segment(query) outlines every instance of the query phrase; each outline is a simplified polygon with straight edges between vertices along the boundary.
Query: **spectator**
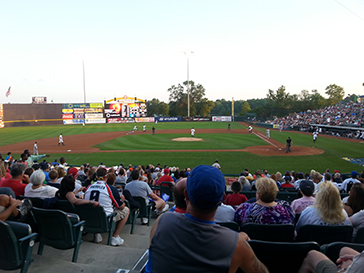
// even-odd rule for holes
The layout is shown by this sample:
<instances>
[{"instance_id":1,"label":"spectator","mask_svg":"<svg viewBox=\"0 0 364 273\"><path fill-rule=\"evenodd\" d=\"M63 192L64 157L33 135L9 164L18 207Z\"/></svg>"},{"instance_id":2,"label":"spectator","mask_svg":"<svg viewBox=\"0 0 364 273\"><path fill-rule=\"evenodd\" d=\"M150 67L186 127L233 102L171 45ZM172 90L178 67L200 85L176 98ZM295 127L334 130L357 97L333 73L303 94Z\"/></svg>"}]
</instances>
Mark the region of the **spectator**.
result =
<instances>
[{"instance_id":1,"label":"spectator","mask_svg":"<svg viewBox=\"0 0 364 273\"><path fill-rule=\"evenodd\" d=\"M284 182L285 181L282 185L281 183L281 188L294 188L294 187L291 182L292 179L291 176L287 176L287 174L284 178Z\"/></svg>"},{"instance_id":2,"label":"spectator","mask_svg":"<svg viewBox=\"0 0 364 273\"><path fill-rule=\"evenodd\" d=\"M126 184L125 189L130 191L130 192L133 197L136 196L143 197L148 205L149 201L149 197L150 198L154 201L157 215L158 214L162 214L161 213L166 211L169 209L169 205L155 194L152 191L147 183L139 180L140 172L137 170L133 170L131 173L131 177L132 181ZM145 224L148 222L148 218L142 218L142 223Z\"/></svg>"},{"instance_id":3,"label":"spectator","mask_svg":"<svg viewBox=\"0 0 364 273\"><path fill-rule=\"evenodd\" d=\"M61 182L63 178L66 174L65 169L63 168L57 168L58 175L57 182L57 183L61 183Z\"/></svg>"},{"instance_id":4,"label":"spectator","mask_svg":"<svg viewBox=\"0 0 364 273\"><path fill-rule=\"evenodd\" d=\"M126 185L126 181L127 179L125 170L121 167L119 170L118 175L115 182L116 185L121 185L125 186Z\"/></svg>"},{"instance_id":5,"label":"spectator","mask_svg":"<svg viewBox=\"0 0 364 273\"><path fill-rule=\"evenodd\" d=\"M187 180L187 187L185 193L187 208L187 214L172 213L168 212L157 219L151 231L150 240L149 260L145 272L192 272L235 272L239 267L247 273L252 272L267 272L265 266L257 259L252 250L245 241L249 238L245 233L238 233L227 228L217 225L214 221L215 212L217 207L222 201L225 188L225 180L221 172L217 169L211 166L202 165L193 169L191 174ZM170 251L174 249L179 251ZM168 258L165 256L168 252Z\"/></svg>"},{"instance_id":6,"label":"spectator","mask_svg":"<svg viewBox=\"0 0 364 273\"><path fill-rule=\"evenodd\" d=\"M235 206L237 206L249 200L247 198L244 194L240 194L241 189L242 191L242 186L240 182L238 181L234 181L231 186L231 190L233 191L233 194L228 195L225 202L226 205Z\"/></svg>"},{"instance_id":7,"label":"spectator","mask_svg":"<svg viewBox=\"0 0 364 273\"><path fill-rule=\"evenodd\" d=\"M238 180L241 183L242 187L242 191L250 191L251 189L251 185L247 178L244 176L240 176Z\"/></svg>"},{"instance_id":8,"label":"spectator","mask_svg":"<svg viewBox=\"0 0 364 273\"><path fill-rule=\"evenodd\" d=\"M48 157L50 156L46 154L38 155L31 155L31 154L30 150L26 149L25 151L24 149L24 154L27 154L27 160L26 158L27 165L28 167L32 167L35 161L39 162L40 159L47 157Z\"/></svg>"},{"instance_id":9,"label":"spectator","mask_svg":"<svg viewBox=\"0 0 364 273\"><path fill-rule=\"evenodd\" d=\"M0 187L7 187L11 188L14 192L16 196L19 196L24 195L24 190L26 186L29 182L29 176L25 174L24 173L24 172L27 167L25 164L21 164L17 163L13 165L11 169L11 177L12 178L6 179L0 182ZM24 181L26 183L21 183Z\"/></svg>"},{"instance_id":10,"label":"spectator","mask_svg":"<svg viewBox=\"0 0 364 273\"><path fill-rule=\"evenodd\" d=\"M314 184L312 181L308 180L301 180L300 185L299 183L300 191L303 196L302 198L296 199L291 203L291 206L295 214L301 214L303 210L310 206L314 204L315 198L313 197L314 189Z\"/></svg>"},{"instance_id":11,"label":"spectator","mask_svg":"<svg viewBox=\"0 0 364 273\"><path fill-rule=\"evenodd\" d=\"M170 171L168 168L165 168L164 171L164 175L158 179L157 185L159 185L163 182L170 182L174 184L174 182L173 178L169 175Z\"/></svg>"},{"instance_id":12,"label":"spectator","mask_svg":"<svg viewBox=\"0 0 364 273\"><path fill-rule=\"evenodd\" d=\"M332 183L323 182L320 186L320 189L317 194L314 205L306 208L302 213L297 223L296 228L297 232L302 226L307 225L351 225L351 223L346 212L343 208L339 191Z\"/></svg>"},{"instance_id":13,"label":"spectator","mask_svg":"<svg viewBox=\"0 0 364 273\"><path fill-rule=\"evenodd\" d=\"M364 185L360 183L355 183L352 187L349 193L349 197L347 201L347 204L344 204L344 208L348 215L350 216L364 209Z\"/></svg>"},{"instance_id":14,"label":"spectator","mask_svg":"<svg viewBox=\"0 0 364 273\"><path fill-rule=\"evenodd\" d=\"M310 251L307 255L300 268L299 273L306 273L325 272L330 273L330 272L353 273L358 273L362 272L364 260L364 251L360 253L348 247L343 247L340 251L339 258L337 261L338 265L334 264L327 256L320 252L315 250Z\"/></svg>"},{"instance_id":15,"label":"spectator","mask_svg":"<svg viewBox=\"0 0 364 273\"><path fill-rule=\"evenodd\" d=\"M44 162L41 162L39 165L43 172L44 172L45 176L46 183L47 182L51 181L50 180L49 176L49 172L50 168L48 163Z\"/></svg>"},{"instance_id":16,"label":"spectator","mask_svg":"<svg viewBox=\"0 0 364 273\"><path fill-rule=\"evenodd\" d=\"M32 197L47 198L51 198L55 197L55 193L59 190L57 188L50 186L46 185L42 185L45 179L45 175L43 171L41 170L36 170L30 177L30 184L26 185L25 190L24 196L27 197Z\"/></svg>"},{"instance_id":17,"label":"spectator","mask_svg":"<svg viewBox=\"0 0 364 273\"><path fill-rule=\"evenodd\" d=\"M340 189L343 193L344 192L348 193L353 185L353 184L357 183L361 183L357 178L357 170L356 172L355 170L351 172L351 177L344 180L342 184L341 185Z\"/></svg>"},{"instance_id":18,"label":"spectator","mask_svg":"<svg viewBox=\"0 0 364 273\"><path fill-rule=\"evenodd\" d=\"M96 173L98 178L96 182L89 186L85 194L85 199L100 202L100 204L108 215L114 212L117 213L115 217L116 222L116 227L111 241L111 245L116 246L122 245L124 241L119 235L122 229L125 225L129 215L129 209L124 202L125 198L121 198L117 189L113 185L115 181L116 177L114 173L107 174L106 168L99 167ZM98 233L94 235L94 242L100 243L102 240L101 234ZM107 181L110 183L108 185Z\"/></svg>"},{"instance_id":19,"label":"spectator","mask_svg":"<svg viewBox=\"0 0 364 273\"><path fill-rule=\"evenodd\" d=\"M173 189L173 194L175 202L175 205L170 211L183 214L184 213L186 213L186 203L185 199L184 192L186 188L186 183L187 179L185 177L178 182L176 184L174 188Z\"/></svg>"},{"instance_id":20,"label":"spectator","mask_svg":"<svg viewBox=\"0 0 364 273\"><path fill-rule=\"evenodd\" d=\"M33 204L31 202L27 197L23 202L12 197L4 194L0 194L0 221L4 221L8 219L10 217L12 217L12 220L23 221L25 218L27 214L31 209Z\"/></svg>"},{"instance_id":21,"label":"spectator","mask_svg":"<svg viewBox=\"0 0 364 273\"><path fill-rule=\"evenodd\" d=\"M278 192L278 188L275 181L269 178L264 178L264 177L257 180L255 184L257 189L256 196L256 202L252 203L247 202L242 204L236 208L235 221L240 225L242 225L249 222L263 224L284 224L293 223L295 216L292 209L288 203L288 202L282 200L276 201L275 200Z\"/></svg>"}]
</instances>

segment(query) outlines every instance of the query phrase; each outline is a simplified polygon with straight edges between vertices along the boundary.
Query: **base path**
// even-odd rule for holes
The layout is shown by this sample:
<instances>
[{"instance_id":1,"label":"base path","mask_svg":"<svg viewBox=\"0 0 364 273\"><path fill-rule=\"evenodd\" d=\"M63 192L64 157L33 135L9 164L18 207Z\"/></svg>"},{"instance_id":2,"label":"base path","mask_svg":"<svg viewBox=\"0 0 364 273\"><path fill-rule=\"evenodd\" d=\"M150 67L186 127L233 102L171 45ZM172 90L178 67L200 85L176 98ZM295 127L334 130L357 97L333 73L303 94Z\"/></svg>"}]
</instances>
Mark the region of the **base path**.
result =
<instances>
[{"instance_id":1,"label":"base path","mask_svg":"<svg viewBox=\"0 0 364 273\"><path fill-rule=\"evenodd\" d=\"M237 149L189 150L101 150L92 146L120 137L127 137L131 135L130 132L122 131L117 132L110 132L78 135L64 136L64 140L65 146L58 146L58 137L37 140L40 153L44 154L57 153L94 153L98 152L102 153L123 152L204 152L248 152L254 154L274 156L289 156L312 155L323 153L325 151L314 148L293 146L291 149L292 153L285 153L285 146L281 143L272 139L265 139L263 135L256 132L256 136L261 138L271 145L253 146L242 149ZM32 152L33 150L34 140L2 146L0 148L3 154L10 151L13 153L23 153L24 149L28 149ZM196 132L196 137L199 134L212 134L216 133L233 134L248 134L248 129L234 129L230 130L222 129L198 129ZM178 129L176 130L156 130L156 134L183 134L190 135L190 129ZM137 131L132 134L151 134L150 130L146 132Z\"/></svg>"}]
</instances>

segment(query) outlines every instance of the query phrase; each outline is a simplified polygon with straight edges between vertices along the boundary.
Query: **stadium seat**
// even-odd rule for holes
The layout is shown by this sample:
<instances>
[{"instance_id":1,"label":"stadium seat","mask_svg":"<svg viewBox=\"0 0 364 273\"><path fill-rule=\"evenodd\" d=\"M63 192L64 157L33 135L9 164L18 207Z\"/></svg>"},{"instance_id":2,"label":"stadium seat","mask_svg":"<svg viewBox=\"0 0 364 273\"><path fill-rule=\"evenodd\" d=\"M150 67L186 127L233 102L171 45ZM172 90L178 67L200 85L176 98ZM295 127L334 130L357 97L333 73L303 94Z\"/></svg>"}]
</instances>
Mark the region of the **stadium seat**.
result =
<instances>
[{"instance_id":1,"label":"stadium seat","mask_svg":"<svg viewBox=\"0 0 364 273\"><path fill-rule=\"evenodd\" d=\"M313 242L296 243L292 242L270 242L254 240L250 240L249 243L258 259L267 267L270 273L293 273L298 271L302 263L306 256L309 251L314 250L320 251L320 247L317 243ZM242 272L239 268L237 272Z\"/></svg>"},{"instance_id":2,"label":"stadium seat","mask_svg":"<svg viewBox=\"0 0 364 273\"><path fill-rule=\"evenodd\" d=\"M27 273L29 266L32 261L31 256L34 243L37 233L32 233L30 226L24 223L7 221L7 222L0 221L0 269L5 270L12 270L21 269L20 273Z\"/></svg>"},{"instance_id":3,"label":"stadium seat","mask_svg":"<svg viewBox=\"0 0 364 273\"><path fill-rule=\"evenodd\" d=\"M160 196L162 199L163 194L167 194L169 196L169 200L167 201L171 201L175 200L173 198L173 190L174 186L173 183L169 182L161 182L160 187Z\"/></svg>"},{"instance_id":4,"label":"stadium seat","mask_svg":"<svg viewBox=\"0 0 364 273\"><path fill-rule=\"evenodd\" d=\"M339 255L341 248L345 247L349 247L359 252L362 252L364 249L364 244L359 244L344 242L333 242L335 243L326 244L322 246L321 247L321 252L325 254L329 259L335 263L336 263L336 261L339 257Z\"/></svg>"},{"instance_id":5,"label":"stadium seat","mask_svg":"<svg viewBox=\"0 0 364 273\"><path fill-rule=\"evenodd\" d=\"M67 200L57 200L54 205L54 209L63 210L61 211L72 213L76 213L75 206Z\"/></svg>"},{"instance_id":6,"label":"stadium seat","mask_svg":"<svg viewBox=\"0 0 364 273\"><path fill-rule=\"evenodd\" d=\"M114 230L116 225L115 218L116 213L114 212L109 215L107 215L102 207L95 207L91 204L86 204L82 205L75 205L75 210L77 214L80 218L86 222L84 227L84 231L90 233L108 233L108 238L107 245L111 245L111 241Z\"/></svg>"},{"instance_id":7,"label":"stadium seat","mask_svg":"<svg viewBox=\"0 0 364 273\"><path fill-rule=\"evenodd\" d=\"M51 246L57 249L70 249L74 248L72 262L77 262L78 254L81 243L81 237L85 221L80 221L79 217L75 214L71 215L59 210L33 208L32 210L35 216L39 229L40 243L39 241L38 255L42 255L44 246L45 245Z\"/></svg>"},{"instance_id":8,"label":"stadium seat","mask_svg":"<svg viewBox=\"0 0 364 273\"><path fill-rule=\"evenodd\" d=\"M239 225L235 222L233 221L229 221L231 222L215 222L218 224L222 226L227 227L235 231L239 231Z\"/></svg>"},{"instance_id":9,"label":"stadium seat","mask_svg":"<svg viewBox=\"0 0 364 273\"><path fill-rule=\"evenodd\" d=\"M246 223L240 227L240 231L247 233L250 238L254 240L258 240L274 242L294 242L294 225L290 224L268 225L252 223Z\"/></svg>"},{"instance_id":10,"label":"stadium seat","mask_svg":"<svg viewBox=\"0 0 364 273\"><path fill-rule=\"evenodd\" d=\"M321 245L327 244L339 241L346 242L351 242L352 237L353 227L348 225L334 226L312 225L304 225L299 229L297 234L296 241L303 242L314 241Z\"/></svg>"},{"instance_id":11,"label":"stadium seat","mask_svg":"<svg viewBox=\"0 0 364 273\"><path fill-rule=\"evenodd\" d=\"M37 197L29 197L30 201L31 200L33 207L40 208L44 208L44 199Z\"/></svg>"},{"instance_id":12,"label":"stadium seat","mask_svg":"<svg viewBox=\"0 0 364 273\"><path fill-rule=\"evenodd\" d=\"M355 237L353 241L354 243L363 244L364 244L364 227L362 228L360 228L357 232Z\"/></svg>"},{"instance_id":13,"label":"stadium seat","mask_svg":"<svg viewBox=\"0 0 364 273\"><path fill-rule=\"evenodd\" d=\"M281 191L277 193L277 197L276 198L280 200L284 200L290 203L294 200L297 199L298 195L297 197L298 192L289 192Z\"/></svg>"},{"instance_id":14,"label":"stadium seat","mask_svg":"<svg viewBox=\"0 0 364 273\"><path fill-rule=\"evenodd\" d=\"M126 200L124 201L127 207L129 208L130 212L127 222L131 224L131 227L130 234L133 234L136 221L137 217L138 217L140 212L139 208L131 208L129 203L128 200Z\"/></svg>"},{"instance_id":15,"label":"stadium seat","mask_svg":"<svg viewBox=\"0 0 364 273\"><path fill-rule=\"evenodd\" d=\"M147 225L149 226L150 221L152 212L152 204L151 204L146 205L146 203L144 197L139 197L133 196L133 199L139 203L140 205L140 212L138 216L136 217L141 218L148 218L148 222Z\"/></svg>"},{"instance_id":16,"label":"stadium seat","mask_svg":"<svg viewBox=\"0 0 364 273\"><path fill-rule=\"evenodd\" d=\"M11 197L16 198L15 195L14 191L9 187L0 187L0 194L4 194L9 196L13 196Z\"/></svg>"}]
</instances>

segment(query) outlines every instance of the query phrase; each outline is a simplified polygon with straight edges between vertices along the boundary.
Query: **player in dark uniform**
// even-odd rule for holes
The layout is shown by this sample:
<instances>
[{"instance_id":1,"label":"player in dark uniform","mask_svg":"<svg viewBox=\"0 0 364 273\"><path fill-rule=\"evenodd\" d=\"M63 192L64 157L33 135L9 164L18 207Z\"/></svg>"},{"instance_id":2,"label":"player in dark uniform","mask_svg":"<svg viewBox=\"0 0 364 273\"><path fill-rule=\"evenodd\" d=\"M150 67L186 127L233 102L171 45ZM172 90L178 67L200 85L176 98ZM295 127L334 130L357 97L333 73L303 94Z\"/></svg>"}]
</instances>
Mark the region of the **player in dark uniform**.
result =
<instances>
[{"instance_id":1,"label":"player in dark uniform","mask_svg":"<svg viewBox=\"0 0 364 273\"><path fill-rule=\"evenodd\" d=\"M286 141L286 153L291 152L291 148L290 150L292 140L291 140L289 136Z\"/></svg>"}]
</instances>

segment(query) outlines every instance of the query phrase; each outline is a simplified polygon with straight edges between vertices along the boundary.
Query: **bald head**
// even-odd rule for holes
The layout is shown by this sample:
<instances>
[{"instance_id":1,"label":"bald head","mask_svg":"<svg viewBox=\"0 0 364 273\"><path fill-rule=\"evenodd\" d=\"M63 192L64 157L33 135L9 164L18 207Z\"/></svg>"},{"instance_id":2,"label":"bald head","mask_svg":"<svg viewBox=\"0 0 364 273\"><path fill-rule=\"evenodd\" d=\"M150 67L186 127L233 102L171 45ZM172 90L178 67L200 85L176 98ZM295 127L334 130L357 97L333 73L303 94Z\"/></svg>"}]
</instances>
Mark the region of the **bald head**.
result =
<instances>
[{"instance_id":1,"label":"bald head","mask_svg":"<svg viewBox=\"0 0 364 273\"><path fill-rule=\"evenodd\" d=\"M186 203L185 199L184 192L186 188L186 184L187 178L184 178L175 184L173 192L176 206L177 207L182 209L186 209Z\"/></svg>"}]
</instances>

